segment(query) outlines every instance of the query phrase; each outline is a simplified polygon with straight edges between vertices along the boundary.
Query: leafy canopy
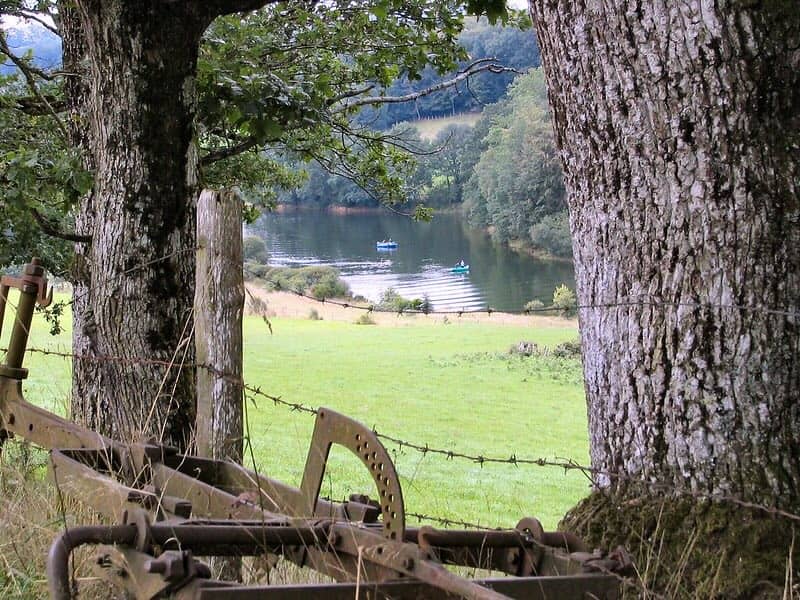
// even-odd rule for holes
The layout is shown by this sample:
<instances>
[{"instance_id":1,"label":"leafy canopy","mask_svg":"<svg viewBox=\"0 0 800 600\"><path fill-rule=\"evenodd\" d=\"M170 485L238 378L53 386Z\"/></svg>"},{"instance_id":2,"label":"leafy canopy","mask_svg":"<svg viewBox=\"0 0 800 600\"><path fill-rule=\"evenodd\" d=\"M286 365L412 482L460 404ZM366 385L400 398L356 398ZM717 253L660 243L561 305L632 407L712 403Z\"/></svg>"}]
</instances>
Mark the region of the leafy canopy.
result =
<instances>
[{"instance_id":1,"label":"leafy canopy","mask_svg":"<svg viewBox=\"0 0 800 600\"><path fill-rule=\"evenodd\" d=\"M331 0L327 2L279 2L246 14L218 18L208 29L202 42L198 67L198 135L204 184L211 186L240 185L262 191L262 201L269 202L273 188L297 186L304 178L287 166L286 156L301 161L315 160L330 172L342 174L385 202L404 199L403 176L414 167L403 142L352 121L360 106L386 101L385 90L397 77L418 78L427 65L442 73L453 69L467 57L456 41L466 12L485 13L492 19L510 18L503 3L447 0ZM31 54L19 56L4 42L0 50L17 68L12 75L0 81L0 208L3 214L0 232L0 263L8 264L41 249L43 240L33 223L34 210L51 232L68 231L78 199L91 187L92 175L83 168L79 151L67 145L63 86L68 74L38 66ZM12 16L58 32L58 3L54 0L0 0L0 16ZM63 268L66 248L63 243L47 266ZM9 22L4 22L0 40L5 42Z\"/></svg>"}]
</instances>

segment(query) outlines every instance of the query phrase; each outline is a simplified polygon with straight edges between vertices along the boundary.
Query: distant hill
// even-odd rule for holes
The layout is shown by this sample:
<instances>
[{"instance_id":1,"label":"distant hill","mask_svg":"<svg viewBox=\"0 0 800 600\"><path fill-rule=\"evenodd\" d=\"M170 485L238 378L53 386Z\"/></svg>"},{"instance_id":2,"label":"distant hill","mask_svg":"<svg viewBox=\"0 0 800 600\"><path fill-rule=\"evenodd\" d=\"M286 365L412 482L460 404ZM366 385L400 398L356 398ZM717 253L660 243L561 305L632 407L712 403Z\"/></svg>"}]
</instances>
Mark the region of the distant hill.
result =
<instances>
[{"instance_id":1,"label":"distant hill","mask_svg":"<svg viewBox=\"0 0 800 600\"><path fill-rule=\"evenodd\" d=\"M61 64L62 56L61 38L40 25L34 23L29 25L22 24L18 25L4 25L3 29L10 48L20 57L30 53L36 66L40 68L56 68ZM15 67L8 61L0 65L0 73L7 74L14 72Z\"/></svg>"},{"instance_id":2,"label":"distant hill","mask_svg":"<svg viewBox=\"0 0 800 600\"><path fill-rule=\"evenodd\" d=\"M496 74L492 73L482 73L472 77L468 84L463 82L459 85L419 99L414 102L388 104L378 108L366 107L357 118L360 123L374 129L388 129L397 123L480 111L483 106L494 103L504 96L515 75L511 73ZM505 66L514 68L521 72L540 66L540 55L535 35L532 31L521 31L515 28L489 24L485 19L467 21L466 27L459 37L459 41L470 57L467 62L480 58L493 58ZM387 96L402 96L430 88L454 75L440 75L428 66L420 75L419 80L410 80L404 75L383 91Z\"/></svg>"}]
</instances>

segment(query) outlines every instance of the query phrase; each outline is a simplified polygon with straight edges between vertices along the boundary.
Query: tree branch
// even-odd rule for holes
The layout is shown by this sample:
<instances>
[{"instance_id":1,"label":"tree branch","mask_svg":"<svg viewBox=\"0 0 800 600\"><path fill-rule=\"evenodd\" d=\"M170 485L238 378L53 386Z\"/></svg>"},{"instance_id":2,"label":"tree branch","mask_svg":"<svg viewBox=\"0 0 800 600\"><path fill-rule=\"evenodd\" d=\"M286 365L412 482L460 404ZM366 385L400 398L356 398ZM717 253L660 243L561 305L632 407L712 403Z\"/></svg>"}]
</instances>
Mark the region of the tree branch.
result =
<instances>
[{"instance_id":1,"label":"tree branch","mask_svg":"<svg viewBox=\"0 0 800 600\"><path fill-rule=\"evenodd\" d=\"M416 100L421 97L455 86L462 81L467 80L472 76L482 72L502 73L506 72L521 73L517 69L500 65L494 62L495 59L484 58L474 62L450 80L443 81L424 90L400 96L372 96L361 98L344 103L332 110L334 114L340 113L356 107L378 104L402 103Z\"/></svg>"},{"instance_id":2,"label":"tree branch","mask_svg":"<svg viewBox=\"0 0 800 600\"><path fill-rule=\"evenodd\" d=\"M65 100L49 95L41 95L47 102L43 102L39 97L22 97L16 99L17 109L26 114L33 116L40 116L52 113L50 111L63 112L69 109Z\"/></svg>"},{"instance_id":3,"label":"tree branch","mask_svg":"<svg viewBox=\"0 0 800 600\"><path fill-rule=\"evenodd\" d=\"M47 112L53 117L65 141L70 138L65 127L58 115L46 98L42 95L37 85L35 75L46 78L38 69L34 69L23 60L14 54L9 47L4 33L0 31L0 52L8 56L23 75L32 94L47 108Z\"/></svg>"},{"instance_id":4,"label":"tree branch","mask_svg":"<svg viewBox=\"0 0 800 600\"><path fill-rule=\"evenodd\" d=\"M77 243L83 243L90 244L92 240L92 236L85 236L62 231L53 223L41 214L36 208L30 207L30 211L42 231L46 234L60 239Z\"/></svg>"},{"instance_id":5,"label":"tree branch","mask_svg":"<svg viewBox=\"0 0 800 600\"><path fill-rule=\"evenodd\" d=\"M230 14L256 10L270 4L276 3L280 0L194 0L193 4L198 5L205 13L214 17Z\"/></svg>"},{"instance_id":6,"label":"tree branch","mask_svg":"<svg viewBox=\"0 0 800 600\"><path fill-rule=\"evenodd\" d=\"M330 99L327 103L328 107L329 106L336 104L336 103L346 99L361 95L370 91L375 88L375 84L370 84L361 88L353 89L338 95Z\"/></svg>"},{"instance_id":7,"label":"tree branch","mask_svg":"<svg viewBox=\"0 0 800 600\"><path fill-rule=\"evenodd\" d=\"M60 31L45 19L38 15L43 14L50 16L46 11L42 13L35 11L33 11L22 8L17 10L11 10L3 11L7 14L26 20L34 21L52 33L60 37Z\"/></svg>"},{"instance_id":8,"label":"tree branch","mask_svg":"<svg viewBox=\"0 0 800 600\"><path fill-rule=\"evenodd\" d=\"M254 137L242 141L232 146L211 151L200 159L200 166L206 166L213 163L245 152L257 146L259 141Z\"/></svg>"}]
</instances>

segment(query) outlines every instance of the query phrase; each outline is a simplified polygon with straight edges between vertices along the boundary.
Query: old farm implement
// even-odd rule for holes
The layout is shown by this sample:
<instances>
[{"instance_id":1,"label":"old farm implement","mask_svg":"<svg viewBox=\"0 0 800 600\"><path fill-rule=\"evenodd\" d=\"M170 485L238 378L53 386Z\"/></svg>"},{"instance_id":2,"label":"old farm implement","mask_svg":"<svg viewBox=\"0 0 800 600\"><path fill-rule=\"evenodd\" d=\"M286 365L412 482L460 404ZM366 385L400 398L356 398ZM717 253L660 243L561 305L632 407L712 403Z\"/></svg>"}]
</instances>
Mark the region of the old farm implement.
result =
<instances>
[{"instance_id":1,"label":"old farm implement","mask_svg":"<svg viewBox=\"0 0 800 600\"><path fill-rule=\"evenodd\" d=\"M66 526L51 546L46 572L53 599L71 598L70 555L78 546L91 545L96 555L92 563L95 573L138 599L166 597L201 600L295 598L345 599L364 598L617 598L622 559L590 552L572 535L545 531L535 518L522 519L514 530L456 530L406 526L401 484L389 455L373 431L327 408L319 410L300 488L295 488L231 463L182 454L177 449L153 443L122 443L86 429L24 401L21 384L28 372L22 366L35 303L48 303L44 272L34 260L18 278L3 276L0 298L0 326L10 288L20 292L9 348L0 371L0 442L14 435L50 450L50 475L61 495L76 499L106 517L114 525ZM198 556L267 556L269 561L279 557L330 576L331 584L253 586L213 579L209 568ZM353 495L348 502L333 502L319 497L329 451L334 444L350 449L369 472L375 485L375 499ZM492 578L467 579L445 565L485 569Z\"/></svg>"}]
</instances>

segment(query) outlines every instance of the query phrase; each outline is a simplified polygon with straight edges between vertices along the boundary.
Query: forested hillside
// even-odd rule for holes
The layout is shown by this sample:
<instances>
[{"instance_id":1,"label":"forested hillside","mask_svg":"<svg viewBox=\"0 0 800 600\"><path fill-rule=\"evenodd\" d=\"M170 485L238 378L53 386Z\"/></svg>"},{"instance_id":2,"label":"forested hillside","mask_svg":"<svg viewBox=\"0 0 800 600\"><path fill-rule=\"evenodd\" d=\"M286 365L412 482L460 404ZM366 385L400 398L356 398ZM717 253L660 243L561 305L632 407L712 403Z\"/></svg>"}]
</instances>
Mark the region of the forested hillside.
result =
<instances>
[{"instance_id":1,"label":"forested hillside","mask_svg":"<svg viewBox=\"0 0 800 600\"><path fill-rule=\"evenodd\" d=\"M435 208L448 208L462 205L469 222L473 227L488 229L496 241L530 247L552 256L570 258L572 253L560 165L555 153L544 79L538 70L539 54L535 36L513 27L493 26L482 20L472 22L458 38L472 60L481 57L491 57L521 73L481 73L458 85L420 98L412 102L386 104L377 109L367 108L359 114L358 121L366 127L381 129L416 156L416 167L403 174L409 207L420 204ZM378 206L382 200L346 178L334 175L312 162L305 168L309 178L303 187L283 193L279 199L284 203L322 208L332 205L351 207ZM414 125L419 119L438 118L468 113L481 115L474 127L456 124L443 128L434 139L422 139ZM388 96L403 96L425 90L447 78L427 67L414 82L404 75L382 92Z\"/></svg>"},{"instance_id":2,"label":"forested hillside","mask_svg":"<svg viewBox=\"0 0 800 600\"><path fill-rule=\"evenodd\" d=\"M3 28L8 47L18 55L24 55L31 53L35 65L44 68L53 68L61 63L61 39L52 32L42 27L21 27L7 26ZM7 74L16 70L8 59L0 65L0 73Z\"/></svg>"},{"instance_id":3,"label":"forested hillside","mask_svg":"<svg viewBox=\"0 0 800 600\"><path fill-rule=\"evenodd\" d=\"M485 108L475 126L452 125L441 130L433 141L424 141L410 123L397 124L390 132L418 151L416 170L406 180L409 204L421 203L434 208L449 208L462 205L469 223L474 227L488 229L496 241L531 247L553 256L568 258L572 253L560 163L555 152L544 78L539 68L517 77L502 100ZM322 208L333 204L351 207L377 206L378 200L349 180L331 175L313 163L308 168L309 178L306 185L281 197L282 202Z\"/></svg>"},{"instance_id":4,"label":"forested hillside","mask_svg":"<svg viewBox=\"0 0 800 600\"><path fill-rule=\"evenodd\" d=\"M539 66L540 59L535 35L512 26L491 25L484 19L470 19L458 40L468 55L461 68L478 59L491 58L519 73L479 73L456 85L411 101L364 107L356 117L359 126L397 137L398 145L416 155L416 169L411 162L399 176L404 180L409 207L420 203L435 208L463 205L471 226L489 229L495 240L535 246L554 256L572 256L559 169L553 153L545 89L540 75L518 75ZM386 198L343 176L331 174L329 166L284 157L276 157L274 164L307 174L305 185L292 189L298 178L288 178L288 189L279 196L279 202L308 206L378 206ZM10 28L5 29L8 43L22 53L30 50L37 64L50 67L60 61L60 39L43 28ZM452 77L428 66L417 74L401 73L391 85L373 93L388 96L400 96L421 92ZM422 139L409 122L462 114L481 115L475 126L454 125L444 128L434 140ZM530 150L535 150L534 164L530 164Z\"/></svg>"}]
</instances>

